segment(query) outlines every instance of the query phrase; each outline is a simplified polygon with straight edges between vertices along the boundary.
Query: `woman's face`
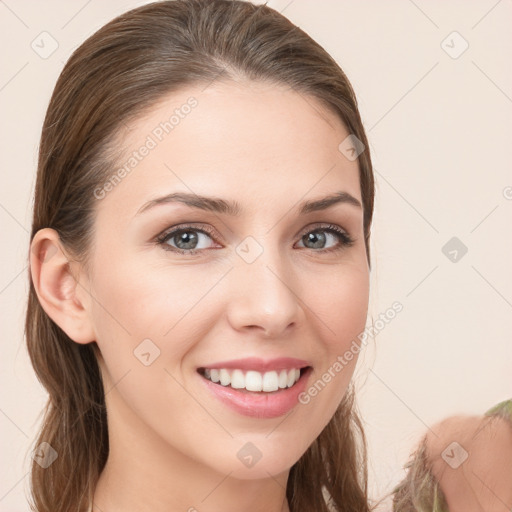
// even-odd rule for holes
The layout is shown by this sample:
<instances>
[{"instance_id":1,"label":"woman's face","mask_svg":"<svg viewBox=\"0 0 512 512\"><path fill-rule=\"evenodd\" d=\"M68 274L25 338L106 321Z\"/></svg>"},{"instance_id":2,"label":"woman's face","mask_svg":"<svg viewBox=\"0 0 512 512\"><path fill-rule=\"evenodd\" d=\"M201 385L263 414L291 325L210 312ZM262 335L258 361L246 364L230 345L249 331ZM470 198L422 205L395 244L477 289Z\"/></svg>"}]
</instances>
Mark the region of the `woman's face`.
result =
<instances>
[{"instance_id":1,"label":"woman's face","mask_svg":"<svg viewBox=\"0 0 512 512\"><path fill-rule=\"evenodd\" d=\"M338 148L349 134L338 118L313 99L274 84L218 82L208 87L196 87L171 95L122 134L126 155L107 184L96 191L96 213L91 273L80 289L101 354L100 363L104 377L111 441L143 456L180 458L241 479L259 478L284 472L297 461L330 420L347 389L357 360L358 335L364 330L368 306L369 274L363 231L363 213L357 160L347 158ZM337 195L340 201L308 208L304 204ZM188 203L164 198L172 194L187 196ZM247 391L243 386L275 391ZM301 370L299 381L293 385L296 370ZM354 358L343 357L351 349ZM181 233L168 234L180 227Z\"/></svg>"}]
</instances>

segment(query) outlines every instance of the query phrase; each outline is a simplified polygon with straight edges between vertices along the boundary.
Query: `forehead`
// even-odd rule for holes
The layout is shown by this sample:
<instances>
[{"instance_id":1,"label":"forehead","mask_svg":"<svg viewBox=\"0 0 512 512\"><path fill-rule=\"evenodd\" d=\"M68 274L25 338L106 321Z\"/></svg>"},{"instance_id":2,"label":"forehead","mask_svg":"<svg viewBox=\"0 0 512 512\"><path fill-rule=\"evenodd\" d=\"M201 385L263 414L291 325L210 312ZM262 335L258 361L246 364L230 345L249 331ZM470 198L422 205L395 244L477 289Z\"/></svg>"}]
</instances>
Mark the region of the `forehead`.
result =
<instances>
[{"instance_id":1,"label":"forehead","mask_svg":"<svg viewBox=\"0 0 512 512\"><path fill-rule=\"evenodd\" d=\"M339 151L338 146L349 134L339 117L328 110L315 98L279 85L256 82L220 82L207 86L195 86L170 94L158 102L142 117L132 122L119 134L118 143L125 150L107 181L115 174L123 176L110 188L100 205L100 209L114 209L124 216L133 216L144 202L168 192L186 192L235 199L249 212L261 211L262 205L275 206L296 201L343 190L361 200L358 161L350 161Z\"/></svg>"}]
</instances>

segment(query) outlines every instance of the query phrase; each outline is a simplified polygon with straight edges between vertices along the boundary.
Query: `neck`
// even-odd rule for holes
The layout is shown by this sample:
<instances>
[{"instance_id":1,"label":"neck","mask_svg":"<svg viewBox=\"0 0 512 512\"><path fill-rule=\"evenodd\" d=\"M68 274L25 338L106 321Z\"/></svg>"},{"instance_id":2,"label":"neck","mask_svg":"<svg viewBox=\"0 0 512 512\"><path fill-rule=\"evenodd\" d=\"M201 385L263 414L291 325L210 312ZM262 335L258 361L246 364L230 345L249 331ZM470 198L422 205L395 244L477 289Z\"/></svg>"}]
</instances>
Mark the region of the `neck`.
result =
<instances>
[{"instance_id":1,"label":"neck","mask_svg":"<svg viewBox=\"0 0 512 512\"><path fill-rule=\"evenodd\" d=\"M239 479L232 476L233 471L222 473L181 451L177 447L171 446L131 412L122 407L117 400L110 404L108 418L109 426L109 456L95 489L92 512L141 512L149 510L153 512L212 512L221 510L225 512L289 512L286 496L286 486L289 470L280 474L257 479ZM111 399L117 393L113 392L109 394Z\"/></svg>"},{"instance_id":2,"label":"neck","mask_svg":"<svg viewBox=\"0 0 512 512\"><path fill-rule=\"evenodd\" d=\"M264 480L244 481L231 478L227 475L198 473L192 474L187 471L161 473L156 465L143 473L143 468L139 466L139 471L123 471L109 458L96 487L92 512L140 512L150 510L154 512L212 512L221 510L225 512L238 512L242 510L249 512L289 512L285 489L282 485L283 479L271 478Z\"/></svg>"}]
</instances>

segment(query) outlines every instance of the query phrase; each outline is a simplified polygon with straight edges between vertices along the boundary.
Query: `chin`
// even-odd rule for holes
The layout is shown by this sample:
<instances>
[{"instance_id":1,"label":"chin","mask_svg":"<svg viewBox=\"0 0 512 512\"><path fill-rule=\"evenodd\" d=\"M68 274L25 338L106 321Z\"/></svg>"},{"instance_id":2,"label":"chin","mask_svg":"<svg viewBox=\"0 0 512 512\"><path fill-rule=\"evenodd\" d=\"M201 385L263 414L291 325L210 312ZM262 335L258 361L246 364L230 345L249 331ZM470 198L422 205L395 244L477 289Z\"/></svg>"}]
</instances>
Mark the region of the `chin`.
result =
<instances>
[{"instance_id":1,"label":"chin","mask_svg":"<svg viewBox=\"0 0 512 512\"><path fill-rule=\"evenodd\" d=\"M289 471L293 464L266 464L261 460L251 468L238 468L234 470L231 468L231 472L230 477L242 480L256 480L267 479L273 477L277 477L278 475Z\"/></svg>"}]
</instances>

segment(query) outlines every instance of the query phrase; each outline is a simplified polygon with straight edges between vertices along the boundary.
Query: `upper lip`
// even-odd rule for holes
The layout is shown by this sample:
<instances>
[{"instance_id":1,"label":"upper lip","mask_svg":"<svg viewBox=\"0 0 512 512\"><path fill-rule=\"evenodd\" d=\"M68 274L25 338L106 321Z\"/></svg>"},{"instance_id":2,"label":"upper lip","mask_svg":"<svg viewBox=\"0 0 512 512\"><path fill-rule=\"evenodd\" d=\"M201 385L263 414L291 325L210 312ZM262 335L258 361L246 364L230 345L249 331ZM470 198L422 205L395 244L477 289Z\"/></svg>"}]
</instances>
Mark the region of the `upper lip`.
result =
<instances>
[{"instance_id":1,"label":"upper lip","mask_svg":"<svg viewBox=\"0 0 512 512\"><path fill-rule=\"evenodd\" d=\"M263 373L269 371L287 370L299 368L298 369L310 366L310 362L300 359L287 357L283 357L267 360L254 357L218 362L200 367L200 368L217 369L238 369L247 371L251 370Z\"/></svg>"}]
</instances>

